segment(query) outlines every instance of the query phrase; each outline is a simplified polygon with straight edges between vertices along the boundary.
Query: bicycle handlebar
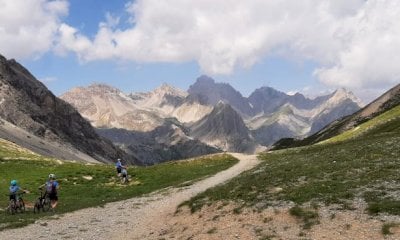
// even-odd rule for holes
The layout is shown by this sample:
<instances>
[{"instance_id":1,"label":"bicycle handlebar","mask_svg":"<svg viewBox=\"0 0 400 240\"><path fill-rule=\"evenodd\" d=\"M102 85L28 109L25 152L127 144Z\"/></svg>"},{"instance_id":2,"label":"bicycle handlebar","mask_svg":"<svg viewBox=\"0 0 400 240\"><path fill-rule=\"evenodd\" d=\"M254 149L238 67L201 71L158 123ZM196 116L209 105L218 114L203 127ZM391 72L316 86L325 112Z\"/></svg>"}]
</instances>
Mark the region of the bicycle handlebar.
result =
<instances>
[{"instance_id":1,"label":"bicycle handlebar","mask_svg":"<svg viewBox=\"0 0 400 240\"><path fill-rule=\"evenodd\" d=\"M26 193L27 192L21 192L19 193L15 193L11 194L10 193L8 194L4 194L7 196L18 195L22 195Z\"/></svg>"}]
</instances>

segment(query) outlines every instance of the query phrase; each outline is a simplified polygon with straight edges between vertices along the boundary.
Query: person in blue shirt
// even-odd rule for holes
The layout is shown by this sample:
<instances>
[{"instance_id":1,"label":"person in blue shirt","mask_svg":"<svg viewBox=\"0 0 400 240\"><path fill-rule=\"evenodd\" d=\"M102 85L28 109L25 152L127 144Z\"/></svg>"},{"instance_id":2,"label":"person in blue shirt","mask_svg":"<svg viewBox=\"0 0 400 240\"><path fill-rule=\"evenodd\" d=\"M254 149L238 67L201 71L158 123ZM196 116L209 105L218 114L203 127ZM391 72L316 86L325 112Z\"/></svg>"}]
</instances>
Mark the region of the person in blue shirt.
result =
<instances>
[{"instance_id":1,"label":"person in blue shirt","mask_svg":"<svg viewBox=\"0 0 400 240\"><path fill-rule=\"evenodd\" d=\"M46 191L46 195L47 193L51 202L51 208L54 209L55 209L58 203L58 195L59 184L56 180L56 178L55 174L49 174L48 181L45 181L47 182L40 187L45 187Z\"/></svg>"},{"instance_id":2,"label":"person in blue shirt","mask_svg":"<svg viewBox=\"0 0 400 240\"><path fill-rule=\"evenodd\" d=\"M9 193L10 200L13 200L18 201L19 199L19 195L18 193L22 191L23 192L28 192L28 191L23 189L19 186L17 181L15 180L13 180L10 182Z\"/></svg>"},{"instance_id":3,"label":"person in blue shirt","mask_svg":"<svg viewBox=\"0 0 400 240\"><path fill-rule=\"evenodd\" d=\"M121 172L124 167L121 162L121 159L117 159L117 161L115 165L117 171L117 175L120 177L121 176Z\"/></svg>"}]
</instances>

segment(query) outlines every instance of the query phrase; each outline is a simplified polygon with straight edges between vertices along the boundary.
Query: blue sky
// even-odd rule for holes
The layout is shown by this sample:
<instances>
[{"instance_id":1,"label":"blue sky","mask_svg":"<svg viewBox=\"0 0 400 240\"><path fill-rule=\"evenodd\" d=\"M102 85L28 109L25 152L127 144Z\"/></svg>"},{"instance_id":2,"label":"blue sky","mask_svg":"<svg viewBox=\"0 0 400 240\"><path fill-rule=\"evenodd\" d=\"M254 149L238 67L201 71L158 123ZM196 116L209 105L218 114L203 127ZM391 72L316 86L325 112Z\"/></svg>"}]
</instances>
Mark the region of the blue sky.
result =
<instances>
[{"instance_id":1,"label":"blue sky","mask_svg":"<svg viewBox=\"0 0 400 240\"><path fill-rule=\"evenodd\" d=\"M150 63L146 64L128 63L120 63L112 61L103 61L84 63L80 63L75 56L71 54L66 57L59 57L50 53L37 60L24 60L23 65L27 68L50 89L57 95L61 94L76 86L85 86L95 83L105 83L118 88L125 92L137 92L150 91L164 83L186 90L195 82L196 78L203 74L196 62L180 63ZM278 58L268 58L248 69L242 69L228 75L210 75L218 82L226 82L232 85L236 89L246 96L256 89L262 86L271 86L277 89L285 92L294 91L300 91L306 87L313 85L318 85L318 89L322 91L326 88L315 79L312 74L315 64L309 62L301 64Z\"/></svg>"},{"instance_id":2,"label":"blue sky","mask_svg":"<svg viewBox=\"0 0 400 240\"><path fill-rule=\"evenodd\" d=\"M0 35L0 53L9 58L17 59L58 96L76 86L86 86L92 83L106 83L127 92L149 91L165 82L185 90L202 74L209 75L219 82L228 82L246 96L260 86L270 86L285 92L299 91L312 97L342 87L351 90L366 102L374 98L400 81L400 69L395 63L400 62L400 40L398 31L400 25L397 17L400 13L400 2L393 0L345 0L299 0L294 4L289 0L277 2L272 0L259 1L253 0L239 2L231 0L182 1L178 0L115 0L111 1L85 0L0 0Z\"/></svg>"}]
</instances>

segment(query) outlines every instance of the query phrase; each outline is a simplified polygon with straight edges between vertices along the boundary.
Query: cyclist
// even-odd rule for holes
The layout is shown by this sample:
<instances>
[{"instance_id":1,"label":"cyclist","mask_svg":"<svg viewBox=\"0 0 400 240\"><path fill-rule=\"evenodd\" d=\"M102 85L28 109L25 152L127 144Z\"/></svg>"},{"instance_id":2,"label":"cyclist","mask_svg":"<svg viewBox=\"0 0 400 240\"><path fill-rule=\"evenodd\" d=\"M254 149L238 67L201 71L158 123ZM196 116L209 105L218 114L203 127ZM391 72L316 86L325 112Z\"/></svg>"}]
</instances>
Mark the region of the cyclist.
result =
<instances>
[{"instance_id":1,"label":"cyclist","mask_svg":"<svg viewBox=\"0 0 400 240\"><path fill-rule=\"evenodd\" d=\"M48 196L51 202L51 208L54 210L56 207L58 203L58 197L57 192L59 188L59 184L56 180L56 178L55 174L49 174L48 179L45 184L41 185L40 188L45 187L46 189L46 194L48 194Z\"/></svg>"},{"instance_id":2,"label":"cyclist","mask_svg":"<svg viewBox=\"0 0 400 240\"><path fill-rule=\"evenodd\" d=\"M18 203L20 198L18 193L22 191L23 192L28 193L29 191L22 189L18 184L17 180L11 180L9 190L9 194L10 200L13 200Z\"/></svg>"}]
</instances>

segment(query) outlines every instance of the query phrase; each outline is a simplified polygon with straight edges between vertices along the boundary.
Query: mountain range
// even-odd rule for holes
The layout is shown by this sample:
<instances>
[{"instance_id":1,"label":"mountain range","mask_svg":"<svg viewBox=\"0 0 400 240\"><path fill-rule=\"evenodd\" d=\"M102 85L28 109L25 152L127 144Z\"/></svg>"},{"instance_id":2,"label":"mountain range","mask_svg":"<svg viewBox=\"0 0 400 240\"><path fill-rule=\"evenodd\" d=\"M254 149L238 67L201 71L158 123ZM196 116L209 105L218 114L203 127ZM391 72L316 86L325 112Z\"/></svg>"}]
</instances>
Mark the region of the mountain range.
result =
<instances>
[{"instance_id":1,"label":"mountain range","mask_svg":"<svg viewBox=\"0 0 400 240\"><path fill-rule=\"evenodd\" d=\"M94 84L87 87L77 87L63 94L60 98L70 103L96 128L98 133L137 158L144 164L151 164L175 159L191 157L206 153L211 153L220 151L251 152L262 150L282 138L289 137L305 137L319 130L332 121L352 113L360 109L361 103L352 93L344 89L339 89L330 94L312 99L307 98L301 94L289 95L269 87L262 87L254 91L249 97L245 97L230 85L226 83L219 83L207 76L201 76L189 88L187 92L165 84L152 91L144 93L125 93L118 89L102 84Z\"/></svg>"},{"instance_id":2,"label":"mountain range","mask_svg":"<svg viewBox=\"0 0 400 240\"><path fill-rule=\"evenodd\" d=\"M334 121L324 127L317 132L306 138L302 139L288 138L284 138L274 144L271 148L275 149L289 148L309 145L324 141L339 135L345 132L358 130L359 126L364 123L376 117L381 115L386 112L400 105L400 83L358 111L354 113Z\"/></svg>"},{"instance_id":3,"label":"mountain range","mask_svg":"<svg viewBox=\"0 0 400 240\"><path fill-rule=\"evenodd\" d=\"M113 87L102 84L94 84L87 87L77 87L57 97L53 94L26 69L14 60L8 60L0 56L0 137L9 140L43 155L65 159L75 159L93 162L110 162L123 157L128 163L146 165L224 151L252 153L265 149L278 140L289 137L303 138L313 134L332 121L360 110L360 102L352 93L344 89L339 89L330 94L310 99L301 94L289 95L269 87L262 87L254 91L249 97L245 97L228 83L219 83L207 76L200 76L186 91L164 84L155 90L144 93L126 93Z\"/></svg>"}]
</instances>

